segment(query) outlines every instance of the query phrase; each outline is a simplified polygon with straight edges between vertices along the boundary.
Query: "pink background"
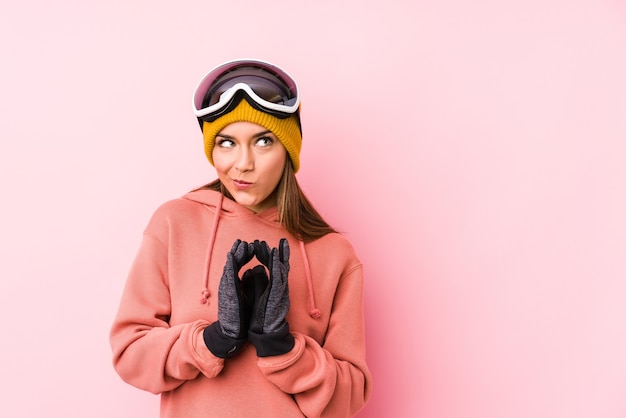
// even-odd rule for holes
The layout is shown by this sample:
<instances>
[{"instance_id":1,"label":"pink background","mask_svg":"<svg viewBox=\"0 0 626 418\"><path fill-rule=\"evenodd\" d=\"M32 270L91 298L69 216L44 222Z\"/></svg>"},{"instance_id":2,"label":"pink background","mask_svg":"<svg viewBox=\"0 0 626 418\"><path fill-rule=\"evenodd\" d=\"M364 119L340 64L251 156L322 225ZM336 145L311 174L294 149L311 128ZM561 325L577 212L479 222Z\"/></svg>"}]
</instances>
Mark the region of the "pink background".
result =
<instances>
[{"instance_id":1,"label":"pink background","mask_svg":"<svg viewBox=\"0 0 626 418\"><path fill-rule=\"evenodd\" d=\"M0 417L157 417L159 398L123 384L111 367L108 333L128 270L150 215L159 204L215 177L203 154L200 133L190 109L192 89L205 71L229 58L260 57L285 67L299 80L304 96L304 144L300 182L323 214L351 239L366 266L367 355L375 378L374 397L358 417L481 418L626 417L626 7L621 0L407 1L118 1L37 1L3 2L0 18L0 174L2 203L0 306L3 312L0 372Z\"/></svg>"}]
</instances>

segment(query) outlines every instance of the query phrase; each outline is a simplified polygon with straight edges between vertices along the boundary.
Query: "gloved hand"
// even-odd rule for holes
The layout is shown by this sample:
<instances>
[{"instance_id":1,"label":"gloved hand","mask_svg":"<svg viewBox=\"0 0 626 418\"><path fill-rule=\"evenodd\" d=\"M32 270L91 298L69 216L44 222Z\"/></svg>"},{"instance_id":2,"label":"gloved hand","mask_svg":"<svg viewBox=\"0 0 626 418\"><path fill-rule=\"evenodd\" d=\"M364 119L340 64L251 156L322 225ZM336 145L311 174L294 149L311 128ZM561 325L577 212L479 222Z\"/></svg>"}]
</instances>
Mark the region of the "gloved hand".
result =
<instances>
[{"instance_id":1,"label":"gloved hand","mask_svg":"<svg viewBox=\"0 0 626 418\"><path fill-rule=\"evenodd\" d=\"M216 356L222 358L230 358L241 349L246 341L251 307L251 303L247 303L244 290L244 282L239 277L239 272L242 266L249 262L254 256L254 244L237 239L228 254L219 286L218 295L218 320L203 330L203 335L205 343L210 351ZM246 278L246 282L250 281L250 274Z\"/></svg>"},{"instance_id":2,"label":"gloved hand","mask_svg":"<svg viewBox=\"0 0 626 418\"><path fill-rule=\"evenodd\" d=\"M255 254L258 260L267 267L270 273L268 284L260 295L257 294L253 305L248 337L256 349L259 357L273 356L287 353L292 349L295 343L293 337L290 332L286 317L290 307L289 291L288 287L289 259L290 253L287 239L281 239L278 248L270 249L265 241L254 241Z\"/></svg>"}]
</instances>

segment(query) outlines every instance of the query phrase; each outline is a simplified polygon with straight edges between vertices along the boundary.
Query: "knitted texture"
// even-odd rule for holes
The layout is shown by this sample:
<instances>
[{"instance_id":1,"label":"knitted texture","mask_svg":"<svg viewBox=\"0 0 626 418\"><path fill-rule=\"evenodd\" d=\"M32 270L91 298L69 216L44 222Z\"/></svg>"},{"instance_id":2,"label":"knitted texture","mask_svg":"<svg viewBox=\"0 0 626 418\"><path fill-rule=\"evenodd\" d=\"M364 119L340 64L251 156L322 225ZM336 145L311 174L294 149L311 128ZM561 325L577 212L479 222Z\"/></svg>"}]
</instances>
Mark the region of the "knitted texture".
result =
<instances>
[{"instance_id":1,"label":"knitted texture","mask_svg":"<svg viewBox=\"0 0 626 418\"><path fill-rule=\"evenodd\" d=\"M205 343L211 352L218 357L225 358L231 357L242 348L247 336L250 308L246 302L244 285L238 276L239 270L254 257L254 245L237 239L228 253L218 291L218 321L206 328L203 333Z\"/></svg>"},{"instance_id":2,"label":"knitted texture","mask_svg":"<svg viewBox=\"0 0 626 418\"><path fill-rule=\"evenodd\" d=\"M229 124L242 121L255 123L271 131L279 140L288 152L294 168L294 172L298 171L300 164L300 154L302 143L302 136L296 114L284 119L279 118L255 109L245 100L241 100L235 109L211 122L203 121L203 130L205 154L212 165L214 165L212 154L215 143L215 138L218 133Z\"/></svg>"},{"instance_id":3,"label":"knitted texture","mask_svg":"<svg viewBox=\"0 0 626 418\"><path fill-rule=\"evenodd\" d=\"M241 266L249 262L254 257L254 246L244 241L237 240L233 245L232 249L227 255L227 261L224 267L223 275L220 282L218 293L218 318L223 334L233 338L242 338L247 332L248 315L245 311L245 303L243 296L243 285L238 276Z\"/></svg>"}]
</instances>

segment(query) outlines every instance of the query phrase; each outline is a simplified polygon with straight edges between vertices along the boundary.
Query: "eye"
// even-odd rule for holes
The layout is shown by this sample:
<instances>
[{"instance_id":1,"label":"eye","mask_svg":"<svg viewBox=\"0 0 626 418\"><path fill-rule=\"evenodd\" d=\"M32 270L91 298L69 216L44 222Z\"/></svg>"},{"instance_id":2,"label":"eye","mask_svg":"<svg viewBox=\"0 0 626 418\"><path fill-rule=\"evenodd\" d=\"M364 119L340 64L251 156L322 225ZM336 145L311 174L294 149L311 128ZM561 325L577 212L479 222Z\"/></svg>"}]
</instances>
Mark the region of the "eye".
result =
<instances>
[{"instance_id":1,"label":"eye","mask_svg":"<svg viewBox=\"0 0 626 418\"><path fill-rule=\"evenodd\" d=\"M225 148L229 148L234 146L234 142L232 140L228 139L222 139L217 141L217 145L220 147Z\"/></svg>"},{"instance_id":2,"label":"eye","mask_svg":"<svg viewBox=\"0 0 626 418\"><path fill-rule=\"evenodd\" d=\"M274 141L274 139L268 136L262 136L264 137L260 137L256 142L257 145L261 147L266 147L272 145Z\"/></svg>"}]
</instances>

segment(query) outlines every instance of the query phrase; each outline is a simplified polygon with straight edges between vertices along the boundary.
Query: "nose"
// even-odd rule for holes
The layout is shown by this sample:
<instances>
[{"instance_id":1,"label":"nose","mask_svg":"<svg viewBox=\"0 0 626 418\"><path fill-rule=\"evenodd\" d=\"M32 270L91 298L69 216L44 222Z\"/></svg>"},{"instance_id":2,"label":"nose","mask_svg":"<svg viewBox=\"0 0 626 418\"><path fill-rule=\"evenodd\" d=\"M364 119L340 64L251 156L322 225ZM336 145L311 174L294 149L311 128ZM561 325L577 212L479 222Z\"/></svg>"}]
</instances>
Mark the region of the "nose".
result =
<instances>
[{"instance_id":1,"label":"nose","mask_svg":"<svg viewBox=\"0 0 626 418\"><path fill-rule=\"evenodd\" d=\"M254 158L251 151L245 147L240 147L237 156L234 167L241 172L251 171L254 167Z\"/></svg>"}]
</instances>

